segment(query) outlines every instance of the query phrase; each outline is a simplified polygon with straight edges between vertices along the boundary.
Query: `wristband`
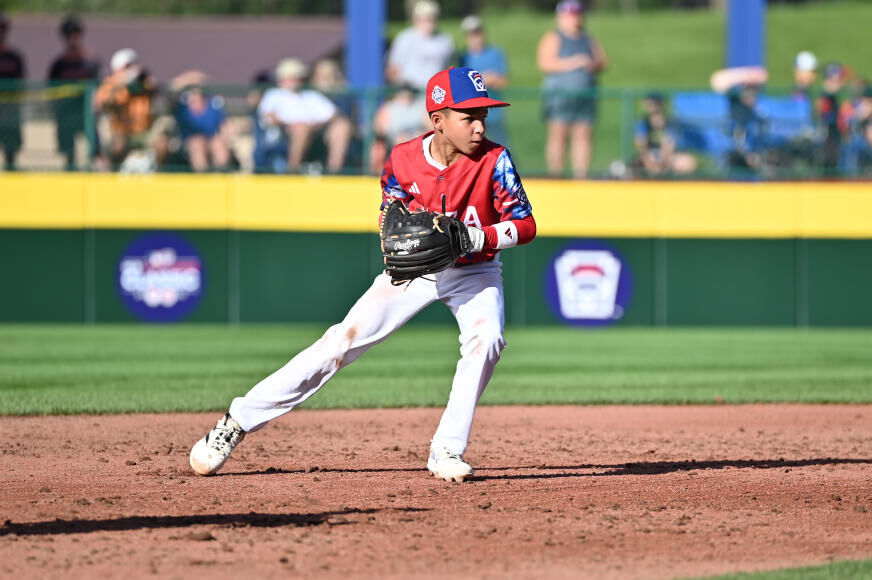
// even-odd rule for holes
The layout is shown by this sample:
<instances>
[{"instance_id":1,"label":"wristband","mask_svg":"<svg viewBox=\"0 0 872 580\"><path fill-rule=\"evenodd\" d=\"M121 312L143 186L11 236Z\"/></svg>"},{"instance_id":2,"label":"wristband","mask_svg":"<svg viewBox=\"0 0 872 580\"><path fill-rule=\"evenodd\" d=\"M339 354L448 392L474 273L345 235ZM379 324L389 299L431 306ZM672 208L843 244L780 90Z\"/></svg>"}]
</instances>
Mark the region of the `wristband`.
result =
<instances>
[{"instance_id":1,"label":"wristband","mask_svg":"<svg viewBox=\"0 0 872 580\"><path fill-rule=\"evenodd\" d=\"M473 226L467 226L467 230L471 244L471 248L470 252L479 252L483 250L485 243L485 232L482 230Z\"/></svg>"},{"instance_id":2,"label":"wristband","mask_svg":"<svg viewBox=\"0 0 872 580\"><path fill-rule=\"evenodd\" d=\"M497 249L505 249L515 247L518 242L518 230L515 224L510 221L497 223L494 227L497 234Z\"/></svg>"}]
</instances>

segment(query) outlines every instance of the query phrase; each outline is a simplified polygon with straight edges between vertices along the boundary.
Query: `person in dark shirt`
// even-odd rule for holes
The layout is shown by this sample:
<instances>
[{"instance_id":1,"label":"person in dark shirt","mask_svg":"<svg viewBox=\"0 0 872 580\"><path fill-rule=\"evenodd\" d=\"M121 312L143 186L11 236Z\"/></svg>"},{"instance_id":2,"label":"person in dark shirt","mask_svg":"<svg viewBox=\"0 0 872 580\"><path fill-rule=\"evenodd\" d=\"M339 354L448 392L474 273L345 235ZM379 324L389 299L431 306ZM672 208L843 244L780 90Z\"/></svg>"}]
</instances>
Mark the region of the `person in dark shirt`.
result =
<instances>
[{"instance_id":1,"label":"person in dark shirt","mask_svg":"<svg viewBox=\"0 0 872 580\"><path fill-rule=\"evenodd\" d=\"M760 89L768 80L768 71L762 67L753 66L722 69L712 74L710 82L715 92L727 95L729 107L728 133L732 140L734 148L726 155L731 174L741 178L747 177L749 172L753 173L762 169L765 133L766 129L764 119L757 113L757 96Z\"/></svg>"},{"instance_id":2,"label":"person in dark shirt","mask_svg":"<svg viewBox=\"0 0 872 580\"><path fill-rule=\"evenodd\" d=\"M688 153L679 151L677 133L667 116L665 105L665 95L655 92L646 95L642 104L644 115L638 122L635 129L634 142L638 155L631 165L635 172L643 176L652 177L667 175L688 175L697 169L696 159Z\"/></svg>"},{"instance_id":3,"label":"person in dark shirt","mask_svg":"<svg viewBox=\"0 0 872 580\"><path fill-rule=\"evenodd\" d=\"M840 158L842 137L839 125L839 113L841 105L841 92L844 87L847 76L844 68L841 64L833 62L826 65L824 70L823 93L818 100L817 107L821 129L823 136L822 159L823 169L827 175L833 175L837 170Z\"/></svg>"},{"instance_id":4,"label":"person in dark shirt","mask_svg":"<svg viewBox=\"0 0 872 580\"><path fill-rule=\"evenodd\" d=\"M872 85L865 82L858 82L855 88L856 94L853 99L843 104L841 108L840 122L842 126L845 146L842 152L841 168L849 176L855 177L860 176L869 177L872 172Z\"/></svg>"},{"instance_id":5,"label":"person in dark shirt","mask_svg":"<svg viewBox=\"0 0 872 580\"><path fill-rule=\"evenodd\" d=\"M22 144L19 84L25 76L25 63L21 55L6 44L6 40L10 27L10 21L4 13L0 13L0 147L3 151L6 170L14 170L16 158Z\"/></svg>"},{"instance_id":6,"label":"person in dark shirt","mask_svg":"<svg viewBox=\"0 0 872 580\"><path fill-rule=\"evenodd\" d=\"M77 134L85 132L85 99L86 83L97 83L100 65L98 61L92 57L82 45L84 28L80 20L74 16L68 16L61 23L59 30L64 46L64 52L53 61L48 74L48 78L54 86L63 87L54 103L58 150L65 156L67 170L75 168L75 138ZM91 154L95 154L97 150L95 141L96 131L91 137L92 145Z\"/></svg>"}]
</instances>

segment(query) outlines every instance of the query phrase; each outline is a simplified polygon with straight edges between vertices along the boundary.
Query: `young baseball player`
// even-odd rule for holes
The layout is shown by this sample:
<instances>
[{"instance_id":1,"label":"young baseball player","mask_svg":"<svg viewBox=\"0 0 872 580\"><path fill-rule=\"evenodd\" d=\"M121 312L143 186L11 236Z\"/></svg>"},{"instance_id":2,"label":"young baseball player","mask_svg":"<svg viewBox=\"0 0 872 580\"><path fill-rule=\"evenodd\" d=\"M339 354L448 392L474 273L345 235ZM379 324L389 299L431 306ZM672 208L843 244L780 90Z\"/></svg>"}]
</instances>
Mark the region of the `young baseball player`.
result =
<instances>
[{"instance_id":1,"label":"young baseball player","mask_svg":"<svg viewBox=\"0 0 872 580\"><path fill-rule=\"evenodd\" d=\"M426 106L434 130L394 148L385 166L381 180L383 208L398 199L410 210L441 211L444 199L447 214L455 216L466 225L472 250L448 269L397 287L387 273L379 274L340 324L330 327L321 338L243 396L233 400L228 413L191 450L190 463L195 472L208 476L218 471L244 436L289 411L316 393L340 369L350 364L370 348L379 343L432 302L439 300L449 308L459 324L461 352L446 408L431 443L427 467L438 479L461 482L475 473L463 459L477 403L488 383L505 344L503 337L504 318L503 289L498 251L531 241L537 232L532 210L507 149L484 138L488 108L509 105L490 98L480 72L467 68L450 68L431 77L426 90Z\"/></svg>"}]
</instances>

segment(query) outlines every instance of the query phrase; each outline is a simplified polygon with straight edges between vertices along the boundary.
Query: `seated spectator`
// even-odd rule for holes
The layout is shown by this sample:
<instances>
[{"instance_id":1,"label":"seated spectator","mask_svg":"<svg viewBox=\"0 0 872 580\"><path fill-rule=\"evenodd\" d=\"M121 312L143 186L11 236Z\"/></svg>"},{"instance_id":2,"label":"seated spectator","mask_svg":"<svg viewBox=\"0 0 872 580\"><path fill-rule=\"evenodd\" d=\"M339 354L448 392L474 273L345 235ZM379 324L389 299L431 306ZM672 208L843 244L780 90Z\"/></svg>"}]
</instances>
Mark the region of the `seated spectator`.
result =
<instances>
[{"instance_id":1,"label":"seated spectator","mask_svg":"<svg viewBox=\"0 0 872 580\"><path fill-rule=\"evenodd\" d=\"M637 123L634 142L638 155L631 166L643 175L651 177L673 175L689 175L697 169L696 158L687 153L677 151L677 138L674 128L667 118L664 106L664 96L659 93L650 93L643 101L644 117Z\"/></svg>"},{"instance_id":2,"label":"seated spectator","mask_svg":"<svg viewBox=\"0 0 872 580\"><path fill-rule=\"evenodd\" d=\"M170 83L171 90L178 95L174 107L174 115L179 133L191 168L195 172L204 172L211 169L222 171L229 169L231 162L231 154L226 133L224 99L219 96L208 97L202 89L207 77L201 71L190 71L178 76Z\"/></svg>"},{"instance_id":3,"label":"seated spectator","mask_svg":"<svg viewBox=\"0 0 872 580\"><path fill-rule=\"evenodd\" d=\"M821 143L820 136L815 130L813 119L809 118L804 127L797 127L797 133L785 142L773 144L772 163L778 166L787 167L799 166L813 167L821 163ZM808 51L802 51L795 56L793 69L794 85L792 96L794 100L806 102L809 110L813 110L814 99L813 95L815 82L817 77L818 60L814 54Z\"/></svg>"},{"instance_id":4,"label":"seated spectator","mask_svg":"<svg viewBox=\"0 0 872 580\"><path fill-rule=\"evenodd\" d=\"M844 141L850 130L851 120L853 119L856 109L860 106L869 83L863 79L858 77L852 77L850 84L850 98L840 104L837 122Z\"/></svg>"},{"instance_id":5,"label":"seated spectator","mask_svg":"<svg viewBox=\"0 0 872 580\"><path fill-rule=\"evenodd\" d=\"M717 93L726 93L729 100L729 115L728 133L733 142L733 148L728 155L728 164L730 169L742 172L749 170L758 170L762 168L765 129L764 122L755 109L758 90L768 79L768 72L763 67L737 67L716 71L711 77L711 86Z\"/></svg>"},{"instance_id":6,"label":"seated spectator","mask_svg":"<svg viewBox=\"0 0 872 580\"><path fill-rule=\"evenodd\" d=\"M283 128L288 132L290 143L287 169L292 172L298 171L314 137L318 134L322 134L327 148L327 170L331 173L338 173L343 167L352 132L352 126L350 120L339 112L336 106L324 95L314 90L303 90L303 81L307 72L304 64L296 59L286 59L280 62L276 70L277 87L268 90L264 95L258 108L258 118L266 126L274 126Z\"/></svg>"},{"instance_id":7,"label":"seated spectator","mask_svg":"<svg viewBox=\"0 0 872 580\"><path fill-rule=\"evenodd\" d=\"M24 60L18 52L6 44L6 39L10 26L10 22L5 13L0 12L0 98L0 147L3 151L6 170L14 170L16 166L16 158L22 144L20 105L17 101L20 94L17 90L17 85L25 76L25 67Z\"/></svg>"},{"instance_id":8,"label":"seated spectator","mask_svg":"<svg viewBox=\"0 0 872 580\"><path fill-rule=\"evenodd\" d=\"M870 176L872 172L872 86L866 85L860 95L851 101L850 114L846 120L847 129L846 144L843 161L844 172L852 176Z\"/></svg>"},{"instance_id":9,"label":"seated spectator","mask_svg":"<svg viewBox=\"0 0 872 580\"><path fill-rule=\"evenodd\" d=\"M64 51L52 62L47 78L54 84L81 84L98 81L100 64L83 46L84 27L76 16L67 16L61 23L59 31L64 45ZM64 156L67 170L75 169L75 136L85 133L85 88L72 86L81 93L53 101L58 150ZM98 147L92 142L91 156L98 155Z\"/></svg>"},{"instance_id":10,"label":"seated spectator","mask_svg":"<svg viewBox=\"0 0 872 580\"><path fill-rule=\"evenodd\" d=\"M817 111L822 137L821 164L825 174L832 175L837 171L840 157L842 136L838 121L841 104L841 92L845 86L847 77L844 67L838 63L833 62L826 65L824 69L823 93L819 98L817 104Z\"/></svg>"},{"instance_id":11,"label":"seated spectator","mask_svg":"<svg viewBox=\"0 0 872 580\"><path fill-rule=\"evenodd\" d=\"M401 31L391 43L385 77L389 83L396 86L409 85L417 89L425 89L431 76L448 67L454 54L454 42L451 36L438 30L440 7L435 1L421 0L414 4L412 11L412 26Z\"/></svg>"},{"instance_id":12,"label":"seated spectator","mask_svg":"<svg viewBox=\"0 0 872 580\"><path fill-rule=\"evenodd\" d=\"M259 105L268 86L276 84L271 71L260 71L252 81L253 86L248 95L247 102L252 119L255 144L253 156L254 172L259 173L286 173L289 153L289 142L287 133L280 124L276 124L265 118L261 119L258 113Z\"/></svg>"},{"instance_id":13,"label":"seated spectator","mask_svg":"<svg viewBox=\"0 0 872 580\"><path fill-rule=\"evenodd\" d=\"M354 120L354 99L347 93L348 89L347 82L337 62L333 59L321 59L314 64L310 80L310 87L326 95L337 107L340 113L349 119Z\"/></svg>"},{"instance_id":14,"label":"seated spectator","mask_svg":"<svg viewBox=\"0 0 872 580\"><path fill-rule=\"evenodd\" d=\"M471 15L464 18L461 22L461 28L465 34L466 40L466 50L460 55L460 66L476 69L480 72L491 95L496 99L500 99L500 91L508 86L508 69L503 51L499 48L486 42L486 38L482 20L477 15ZM489 111L487 122L487 134L489 139L507 147L509 146L507 133L505 129L505 110L501 108L494 108Z\"/></svg>"},{"instance_id":15,"label":"seated spectator","mask_svg":"<svg viewBox=\"0 0 872 580\"><path fill-rule=\"evenodd\" d=\"M314 64L310 80L310 87L324 94L333 102L341 115L348 119L352 125L352 133L346 158L345 166L354 165L359 168L362 155L362 143L359 135L363 132L358 130L361 120L358 112L361 101L360 96L349 92L348 83L336 59L321 59Z\"/></svg>"},{"instance_id":16,"label":"seated spectator","mask_svg":"<svg viewBox=\"0 0 872 580\"><path fill-rule=\"evenodd\" d=\"M156 91L156 83L149 73L138 64L138 54L132 49L127 48L116 51L110 62L111 73L102 83L95 95L95 105L98 110L108 116L110 130L107 155L114 169L118 168L130 151L148 147L150 142L149 132L153 119L153 101Z\"/></svg>"},{"instance_id":17,"label":"seated spectator","mask_svg":"<svg viewBox=\"0 0 872 580\"><path fill-rule=\"evenodd\" d=\"M373 128L375 136L370 152L370 172L377 175L381 173L390 150L397 144L410 140L427 131L430 125L424 104L424 97L409 86L399 88L388 101L382 104L376 112L373 122Z\"/></svg>"}]
</instances>

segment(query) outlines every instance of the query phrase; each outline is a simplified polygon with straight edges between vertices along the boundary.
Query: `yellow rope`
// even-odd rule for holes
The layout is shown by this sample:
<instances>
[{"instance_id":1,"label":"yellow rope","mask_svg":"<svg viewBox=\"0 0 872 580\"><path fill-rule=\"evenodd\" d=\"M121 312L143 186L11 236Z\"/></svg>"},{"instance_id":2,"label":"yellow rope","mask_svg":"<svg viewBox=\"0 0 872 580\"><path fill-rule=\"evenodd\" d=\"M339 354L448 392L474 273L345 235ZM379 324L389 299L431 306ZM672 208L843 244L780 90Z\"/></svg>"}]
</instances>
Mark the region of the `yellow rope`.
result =
<instances>
[{"instance_id":1,"label":"yellow rope","mask_svg":"<svg viewBox=\"0 0 872 580\"><path fill-rule=\"evenodd\" d=\"M40 89L26 90L0 90L0 103L6 103L45 102L80 96L86 92L86 87L79 85L62 85L64 86L50 87Z\"/></svg>"}]
</instances>

